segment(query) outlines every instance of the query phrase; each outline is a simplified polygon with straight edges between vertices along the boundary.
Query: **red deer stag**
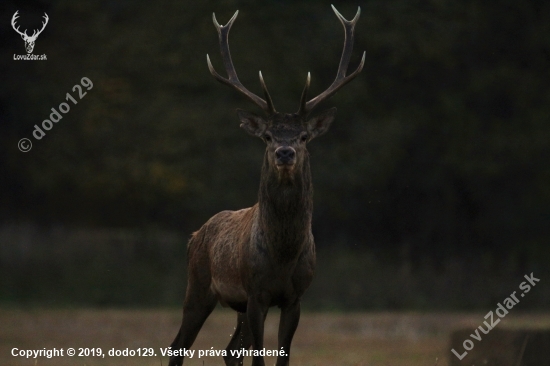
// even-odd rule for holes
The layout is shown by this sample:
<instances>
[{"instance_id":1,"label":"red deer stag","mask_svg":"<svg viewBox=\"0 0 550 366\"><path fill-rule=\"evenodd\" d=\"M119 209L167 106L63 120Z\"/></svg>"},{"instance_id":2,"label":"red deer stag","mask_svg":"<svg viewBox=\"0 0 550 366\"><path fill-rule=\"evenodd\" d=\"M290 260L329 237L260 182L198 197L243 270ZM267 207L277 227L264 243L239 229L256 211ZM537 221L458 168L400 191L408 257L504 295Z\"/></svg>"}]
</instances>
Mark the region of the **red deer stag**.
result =
<instances>
[{"instance_id":1,"label":"red deer stag","mask_svg":"<svg viewBox=\"0 0 550 366\"><path fill-rule=\"evenodd\" d=\"M229 78L224 78L215 71L207 54L208 67L215 79L234 88L266 112L266 118L241 110L237 110L242 128L250 134L261 138L267 145L264 158L257 204L251 207L237 211L223 211L210 218L191 238L188 245L188 282L181 327L171 346L171 350L190 349L203 324L218 302L238 312L236 328L224 354L225 365L243 365L243 353L236 350L248 350L252 345L253 366L265 366L261 351L263 347L264 321L270 306L279 306L281 310L278 338L277 366L288 365L292 339L299 322L301 297L312 281L315 264L315 246L311 229L312 213L312 185L309 159L306 143L326 132L335 116L336 109L332 108L311 119L306 117L318 104L330 97L359 74L364 66L365 52L357 69L346 77L354 40L354 28L360 14L360 7L352 21L346 20L333 6L333 10L345 28L345 42L336 77L328 89L313 99L306 101L311 78L309 72L298 112L290 114L280 113L276 111L260 71L259 76L265 100L252 93L242 85L237 76L231 57L228 42L228 33L237 16L238 10L225 26L220 26L213 14L213 21L218 31L222 58ZM169 366L183 365L183 355L171 356Z\"/></svg>"}]
</instances>

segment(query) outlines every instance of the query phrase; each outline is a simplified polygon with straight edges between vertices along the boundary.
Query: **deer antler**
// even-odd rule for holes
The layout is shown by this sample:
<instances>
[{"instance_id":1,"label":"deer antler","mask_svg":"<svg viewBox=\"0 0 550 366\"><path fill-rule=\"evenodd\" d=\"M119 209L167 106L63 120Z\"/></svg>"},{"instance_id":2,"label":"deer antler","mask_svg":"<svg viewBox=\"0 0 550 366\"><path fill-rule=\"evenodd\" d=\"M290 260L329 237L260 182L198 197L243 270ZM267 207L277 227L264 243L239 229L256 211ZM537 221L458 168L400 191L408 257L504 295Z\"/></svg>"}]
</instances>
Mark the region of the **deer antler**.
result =
<instances>
[{"instance_id":1,"label":"deer antler","mask_svg":"<svg viewBox=\"0 0 550 366\"><path fill-rule=\"evenodd\" d=\"M306 116L321 102L335 94L338 90L358 75L362 70L365 60L365 51L363 54L362 59L358 67L354 72L347 76L346 75L347 70L350 60L353 47L354 37L354 29L361 13L360 6L355 16L351 21L346 20L337 10L333 5L331 5L333 10L345 29L345 42L336 77L332 84L325 91L309 101L306 102L307 93L310 85L311 78L309 72L306 82L306 84L301 97L300 107L297 114L304 116Z\"/></svg>"},{"instance_id":2,"label":"deer antler","mask_svg":"<svg viewBox=\"0 0 550 366\"><path fill-rule=\"evenodd\" d=\"M16 11L13 16L11 22L11 24L14 30L23 37L28 37L27 33L26 35L26 30L23 32L19 31L19 27L18 25L16 29L16 19L19 17L18 12L19 11Z\"/></svg>"},{"instance_id":3,"label":"deer antler","mask_svg":"<svg viewBox=\"0 0 550 366\"><path fill-rule=\"evenodd\" d=\"M246 96L250 100L261 108L270 115L277 113L264 81L261 71L259 73L260 81L266 100L259 97L244 87L238 78L231 58L228 40L228 35L232 25L238 14L237 10L234 15L225 26L221 26L217 21L214 12L213 15L213 22L218 32L219 36L220 49L225 68L228 75L228 79L223 77L217 73L212 65L208 53L207 56L207 62L210 72L217 81L230 86Z\"/></svg>"},{"instance_id":4,"label":"deer antler","mask_svg":"<svg viewBox=\"0 0 550 366\"><path fill-rule=\"evenodd\" d=\"M37 38L39 34L43 31L47 24L49 20L49 18L45 12L44 16L45 20L42 24L42 29L38 30L34 30L32 35L30 36L27 35L26 30L23 32L19 31L19 26L16 27L16 20L19 16L17 11L16 11L13 16L11 22L13 29L25 39L27 39L32 40Z\"/></svg>"},{"instance_id":5,"label":"deer antler","mask_svg":"<svg viewBox=\"0 0 550 366\"><path fill-rule=\"evenodd\" d=\"M45 29L46 25L48 24L49 18L45 12L45 15L43 16L45 19L44 23L43 21L42 24L42 29L38 30L40 31L34 30L33 34L30 38L36 39L41 32Z\"/></svg>"}]
</instances>

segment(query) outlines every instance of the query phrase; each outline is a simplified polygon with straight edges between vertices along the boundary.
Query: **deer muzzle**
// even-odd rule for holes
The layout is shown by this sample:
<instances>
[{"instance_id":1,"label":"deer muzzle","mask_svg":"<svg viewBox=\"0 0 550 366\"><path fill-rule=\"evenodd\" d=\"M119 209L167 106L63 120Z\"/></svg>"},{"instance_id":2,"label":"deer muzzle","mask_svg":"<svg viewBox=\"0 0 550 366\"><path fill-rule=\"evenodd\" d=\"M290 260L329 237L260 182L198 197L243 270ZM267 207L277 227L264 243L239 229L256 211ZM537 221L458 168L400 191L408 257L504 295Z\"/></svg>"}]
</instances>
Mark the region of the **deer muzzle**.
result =
<instances>
[{"instance_id":1,"label":"deer muzzle","mask_svg":"<svg viewBox=\"0 0 550 366\"><path fill-rule=\"evenodd\" d=\"M294 148L287 146L280 146L282 147L278 147L275 151L276 161L277 166L280 167L286 166L288 167L294 165L296 161L296 152Z\"/></svg>"}]
</instances>

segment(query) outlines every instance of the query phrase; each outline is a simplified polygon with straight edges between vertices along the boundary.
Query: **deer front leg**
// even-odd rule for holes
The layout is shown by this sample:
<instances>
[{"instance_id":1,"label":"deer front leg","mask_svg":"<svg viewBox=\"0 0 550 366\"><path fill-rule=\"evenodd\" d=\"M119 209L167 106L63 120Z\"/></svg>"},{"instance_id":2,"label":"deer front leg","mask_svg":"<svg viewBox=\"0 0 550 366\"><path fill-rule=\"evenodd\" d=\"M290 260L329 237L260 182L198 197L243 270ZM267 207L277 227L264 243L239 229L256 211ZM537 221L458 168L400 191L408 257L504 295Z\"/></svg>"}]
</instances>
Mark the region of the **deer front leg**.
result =
<instances>
[{"instance_id":1,"label":"deer front leg","mask_svg":"<svg viewBox=\"0 0 550 366\"><path fill-rule=\"evenodd\" d=\"M247 303L247 315L250 332L252 336L252 348L259 351L263 349L264 324L266 315L267 315L269 301L265 301L265 299L261 299L260 297L250 296ZM252 366L266 366L262 356L254 356L253 359Z\"/></svg>"},{"instance_id":2,"label":"deer front leg","mask_svg":"<svg viewBox=\"0 0 550 366\"><path fill-rule=\"evenodd\" d=\"M224 359L226 366L242 366L244 357L241 355L238 357L231 353L242 349L248 350L252 342L250 331L248 324L248 319L246 313L238 313L237 324L234 331L233 335L226 349L227 355Z\"/></svg>"},{"instance_id":3,"label":"deer front leg","mask_svg":"<svg viewBox=\"0 0 550 366\"><path fill-rule=\"evenodd\" d=\"M299 322L300 316L300 299L295 302L282 308L281 311L278 335L278 351L284 351L285 355L284 356L278 355L276 366L285 366L289 365L289 360L291 343Z\"/></svg>"}]
</instances>

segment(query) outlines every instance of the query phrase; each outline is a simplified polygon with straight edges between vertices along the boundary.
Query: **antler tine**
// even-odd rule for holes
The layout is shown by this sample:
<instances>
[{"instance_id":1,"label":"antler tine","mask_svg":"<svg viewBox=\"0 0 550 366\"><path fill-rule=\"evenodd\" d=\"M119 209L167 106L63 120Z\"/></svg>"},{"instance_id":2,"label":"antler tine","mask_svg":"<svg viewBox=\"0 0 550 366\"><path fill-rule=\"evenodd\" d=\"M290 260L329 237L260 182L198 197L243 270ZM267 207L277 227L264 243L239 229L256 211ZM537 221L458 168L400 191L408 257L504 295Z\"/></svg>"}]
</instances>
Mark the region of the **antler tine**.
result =
<instances>
[{"instance_id":1,"label":"antler tine","mask_svg":"<svg viewBox=\"0 0 550 366\"><path fill-rule=\"evenodd\" d=\"M238 9L233 16L225 26L221 26L217 21L214 12L213 15L213 22L218 32L221 55L228 77L226 79L216 72L207 53L207 62L209 70L216 80L222 83L230 86L246 96L250 100L264 110L266 113L271 114L275 113L275 109L260 71L260 80L267 102L253 93L243 86L238 77L233 64L228 43L228 35L232 25L238 14Z\"/></svg>"},{"instance_id":2,"label":"antler tine","mask_svg":"<svg viewBox=\"0 0 550 366\"><path fill-rule=\"evenodd\" d=\"M307 94L310 86L311 76L309 71L308 73L305 86L301 96L300 106L298 111L297 114L301 115L306 114L306 106Z\"/></svg>"},{"instance_id":3,"label":"antler tine","mask_svg":"<svg viewBox=\"0 0 550 366\"><path fill-rule=\"evenodd\" d=\"M261 71L259 71L259 76L261 85L264 92L264 95L266 99L268 111L269 114L273 114L277 112L276 111L266 85L262 75Z\"/></svg>"},{"instance_id":4,"label":"antler tine","mask_svg":"<svg viewBox=\"0 0 550 366\"><path fill-rule=\"evenodd\" d=\"M306 103L302 101L300 109L298 113L305 115L309 114L319 103L335 94L340 89L358 75L362 70L365 60L366 52L364 52L360 63L358 67L354 72L347 76L346 75L350 60L354 41L354 29L360 15L361 11L359 6L355 17L350 21L346 20L337 10L333 5L331 5L333 10L345 29L345 37L344 46L336 77L332 84L322 93ZM307 84L301 97L305 99L304 95L309 87Z\"/></svg>"}]
</instances>

